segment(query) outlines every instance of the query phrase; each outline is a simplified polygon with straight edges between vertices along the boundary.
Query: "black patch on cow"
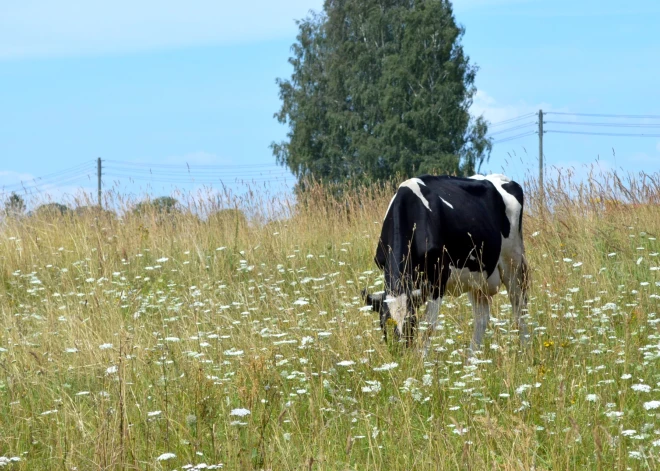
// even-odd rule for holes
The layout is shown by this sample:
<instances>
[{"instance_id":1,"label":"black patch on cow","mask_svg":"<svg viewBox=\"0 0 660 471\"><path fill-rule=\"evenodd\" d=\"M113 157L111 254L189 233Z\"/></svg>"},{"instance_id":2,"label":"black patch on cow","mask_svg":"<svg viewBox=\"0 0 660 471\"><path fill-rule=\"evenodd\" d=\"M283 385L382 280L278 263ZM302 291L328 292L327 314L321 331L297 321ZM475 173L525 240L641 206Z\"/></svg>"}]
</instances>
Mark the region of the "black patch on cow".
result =
<instances>
[{"instance_id":1,"label":"black patch on cow","mask_svg":"<svg viewBox=\"0 0 660 471\"><path fill-rule=\"evenodd\" d=\"M430 211L415 193L408 187L399 188L384 221L375 258L376 264L384 271L386 292L395 295L410 292L414 289L425 288L434 298L443 295L449 275L449 266L485 272L486 277L490 276L496 268L500 256L502 236L509 237L510 226L502 196L490 181L456 177L424 175L418 178L425 183L419 187L429 205ZM519 184L509 185L513 195L518 194ZM451 204L453 208L444 203L442 199Z\"/></svg>"},{"instance_id":2,"label":"black patch on cow","mask_svg":"<svg viewBox=\"0 0 660 471\"><path fill-rule=\"evenodd\" d=\"M425 184L420 186L420 190L430 209L411 188L404 186L399 188L385 217L376 251L375 262L384 272L386 294L392 295L409 294L418 289L423 293L422 299L433 298L444 295L450 273L450 266L460 269L467 268L472 272L481 271L487 279L497 269L502 247L502 237L508 238L512 226L506 215L506 207L502 195L491 181L456 177L424 175L418 178ZM522 187L514 182L502 184L503 189L514 196L522 205L523 199ZM380 313L383 332L389 313L388 304L370 305ZM403 329L414 329L415 316L413 307L409 305L410 321ZM522 210L518 227L522 228ZM407 335L411 330L397 334Z\"/></svg>"}]
</instances>

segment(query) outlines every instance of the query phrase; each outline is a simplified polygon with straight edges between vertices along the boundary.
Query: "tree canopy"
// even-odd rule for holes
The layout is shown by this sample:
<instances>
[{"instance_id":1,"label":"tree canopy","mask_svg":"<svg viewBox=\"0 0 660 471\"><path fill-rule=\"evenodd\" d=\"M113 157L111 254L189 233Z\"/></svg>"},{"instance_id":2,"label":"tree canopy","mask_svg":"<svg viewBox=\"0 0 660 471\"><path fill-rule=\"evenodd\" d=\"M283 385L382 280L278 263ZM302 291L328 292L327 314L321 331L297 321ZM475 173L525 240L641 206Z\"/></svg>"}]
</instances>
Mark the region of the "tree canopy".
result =
<instances>
[{"instance_id":1,"label":"tree canopy","mask_svg":"<svg viewBox=\"0 0 660 471\"><path fill-rule=\"evenodd\" d=\"M12 192L10 196L6 199L5 204L5 214L9 216L18 216L24 214L26 209L26 205L24 200L21 196L14 192Z\"/></svg>"},{"instance_id":2,"label":"tree canopy","mask_svg":"<svg viewBox=\"0 0 660 471\"><path fill-rule=\"evenodd\" d=\"M461 44L463 29L456 24L449 0L325 0L323 11L298 21L299 33L289 61L294 69L290 79L277 79L282 106L275 118L289 126L287 140L270 145L279 164L287 166L300 180L308 176L332 182L341 182L348 179L366 181L386 179L397 173L406 176L427 172L474 173L490 155L491 143L486 136L487 124L482 117L472 118L468 112L476 89L474 83L477 68L470 64Z\"/></svg>"}]
</instances>

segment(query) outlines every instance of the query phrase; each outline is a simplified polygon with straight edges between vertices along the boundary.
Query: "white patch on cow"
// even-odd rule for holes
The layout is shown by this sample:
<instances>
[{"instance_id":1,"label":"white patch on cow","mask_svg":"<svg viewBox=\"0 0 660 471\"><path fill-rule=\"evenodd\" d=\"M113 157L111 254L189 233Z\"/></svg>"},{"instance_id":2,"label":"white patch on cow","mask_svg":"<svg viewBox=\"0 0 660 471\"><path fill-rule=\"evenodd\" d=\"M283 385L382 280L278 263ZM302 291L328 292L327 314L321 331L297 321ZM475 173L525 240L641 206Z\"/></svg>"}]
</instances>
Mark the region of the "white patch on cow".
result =
<instances>
[{"instance_id":1,"label":"white patch on cow","mask_svg":"<svg viewBox=\"0 0 660 471\"><path fill-rule=\"evenodd\" d=\"M522 206L515 197L503 189L502 185L512 181L510 178L502 174L492 174L487 176L479 175L475 175L469 178L477 180L488 180L493 184L502 197L505 204L506 215L510 223L510 233L508 238L503 240L503 251L512 248L510 240L519 237L512 237L519 234L519 229L518 224L520 213L522 210Z\"/></svg>"},{"instance_id":2,"label":"white patch on cow","mask_svg":"<svg viewBox=\"0 0 660 471\"><path fill-rule=\"evenodd\" d=\"M385 220L386 219L388 214L389 214L390 209L396 197L396 193L392 198L389 204L383 220Z\"/></svg>"},{"instance_id":3,"label":"white patch on cow","mask_svg":"<svg viewBox=\"0 0 660 471\"><path fill-rule=\"evenodd\" d=\"M399 188L406 187L413 191L413 192L422 202L427 209L431 212L431 209L428 201L423 195L421 190L420 185L426 186L422 180L418 178L412 178L407 180L400 184Z\"/></svg>"},{"instance_id":4,"label":"white patch on cow","mask_svg":"<svg viewBox=\"0 0 660 471\"><path fill-rule=\"evenodd\" d=\"M392 318L396 322L399 332L403 332L403 327L408 313L407 306L407 295L403 294L398 296L387 295L385 302L388 303L390 314Z\"/></svg>"},{"instance_id":5,"label":"white patch on cow","mask_svg":"<svg viewBox=\"0 0 660 471\"><path fill-rule=\"evenodd\" d=\"M444 204L445 204L452 209L454 209L453 205L451 204L447 201L441 197L439 197Z\"/></svg>"}]
</instances>

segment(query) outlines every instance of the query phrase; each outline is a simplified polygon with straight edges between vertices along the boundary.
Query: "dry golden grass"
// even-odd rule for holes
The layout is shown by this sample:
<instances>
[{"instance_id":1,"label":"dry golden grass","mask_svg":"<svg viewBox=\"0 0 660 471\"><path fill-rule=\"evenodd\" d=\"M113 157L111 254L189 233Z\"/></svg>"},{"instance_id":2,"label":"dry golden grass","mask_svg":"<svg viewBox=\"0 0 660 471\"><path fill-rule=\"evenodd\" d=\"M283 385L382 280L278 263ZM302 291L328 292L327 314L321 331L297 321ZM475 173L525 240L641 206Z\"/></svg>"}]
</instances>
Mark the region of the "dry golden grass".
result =
<instances>
[{"instance_id":1,"label":"dry golden grass","mask_svg":"<svg viewBox=\"0 0 660 471\"><path fill-rule=\"evenodd\" d=\"M362 310L361 288L381 289L382 281L372 260L383 214L392 195L392 188L353 191L341 200L315 186L301 202L261 198L259 191L244 199L189 199L187 209L170 214L123 212L122 218L94 211L63 217L48 215L5 219L0 237L0 457L19 457L7 469L184 469L188 465L223 465L225 469L383 469L521 469L656 469L659 453L660 374L659 245L658 177L640 176L622 182L614 175L601 175L582 187L563 177L549 184L543 211L533 182L526 182L525 238L532 275L529 319L535 333L531 348L522 352L511 322L507 296L497 295L481 361L470 365L464 359L471 334L471 311L466 297L446 299L431 354L423 359L416 350L382 342L376 314ZM221 207L243 209L250 219L247 224L234 213L199 219ZM129 204L116 199L114 205L126 208Z\"/></svg>"}]
</instances>

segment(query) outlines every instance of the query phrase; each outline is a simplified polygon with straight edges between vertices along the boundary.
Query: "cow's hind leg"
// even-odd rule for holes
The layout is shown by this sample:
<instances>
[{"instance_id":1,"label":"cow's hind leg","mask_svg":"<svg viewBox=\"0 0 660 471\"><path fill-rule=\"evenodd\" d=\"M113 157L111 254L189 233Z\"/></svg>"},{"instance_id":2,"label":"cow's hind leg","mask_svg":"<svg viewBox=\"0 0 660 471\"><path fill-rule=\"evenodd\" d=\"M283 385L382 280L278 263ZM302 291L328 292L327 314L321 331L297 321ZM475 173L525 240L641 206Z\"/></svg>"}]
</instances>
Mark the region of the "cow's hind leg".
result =
<instances>
[{"instance_id":1,"label":"cow's hind leg","mask_svg":"<svg viewBox=\"0 0 660 471\"><path fill-rule=\"evenodd\" d=\"M470 352L471 354L480 349L482 344L484 335L489 321L490 303L490 297L481 291L476 290L468 292L468 296L473 308L474 324L474 333L470 348Z\"/></svg>"},{"instance_id":2,"label":"cow's hind leg","mask_svg":"<svg viewBox=\"0 0 660 471\"><path fill-rule=\"evenodd\" d=\"M518 326L521 343L524 345L528 343L530 336L526 321L527 293L528 285L529 281L528 276L528 268L524 254L521 254L518 258L500 262L501 277L507 289L513 312L514 319Z\"/></svg>"},{"instance_id":3,"label":"cow's hind leg","mask_svg":"<svg viewBox=\"0 0 660 471\"><path fill-rule=\"evenodd\" d=\"M429 352L431 337L437 325L442 301L442 297L437 297L439 298L429 300L427 304L425 317L427 325L423 335L424 340L422 353L425 357Z\"/></svg>"}]
</instances>

